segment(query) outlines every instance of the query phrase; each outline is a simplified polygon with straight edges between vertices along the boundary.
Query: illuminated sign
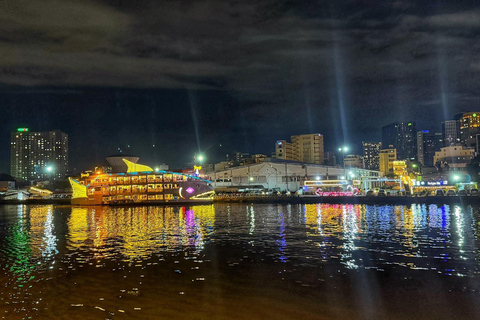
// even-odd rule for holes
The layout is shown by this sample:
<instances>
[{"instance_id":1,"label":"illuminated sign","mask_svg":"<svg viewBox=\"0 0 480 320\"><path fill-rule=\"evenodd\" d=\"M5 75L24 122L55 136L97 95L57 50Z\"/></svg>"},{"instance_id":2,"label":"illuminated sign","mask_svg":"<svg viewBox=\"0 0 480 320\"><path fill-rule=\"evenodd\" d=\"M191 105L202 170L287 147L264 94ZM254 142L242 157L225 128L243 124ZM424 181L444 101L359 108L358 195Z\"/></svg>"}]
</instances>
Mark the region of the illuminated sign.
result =
<instances>
[{"instance_id":1,"label":"illuminated sign","mask_svg":"<svg viewBox=\"0 0 480 320\"><path fill-rule=\"evenodd\" d=\"M446 185L448 184L448 180L443 180L445 181L431 181L427 182L427 185L432 186L439 186ZM422 185L424 185L423 181L422 180Z\"/></svg>"},{"instance_id":2,"label":"illuminated sign","mask_svg":"<svg viewBox=\"0 0 480 320\"><path fill-rule=\"evenodd\" d=\"M317 195L322 196L354 196L354 193L352 192L318 192Z\"/></svg>"},{"instance_id":3,"label":"illuminated sign","mask_svg":"<svg viewBox=\"0 0 480 320\"><path fill-rule=\"evenodd\" d=\"M199 170L203 169L201 168L203 167L194 165L194 169L195 171Z\"/></svg>"},{"instance_id":4,"label":"illuminated sign","mask_svg":"<svg viewBox=\"0 0 480 320\"><path fill-rule=\"evenodd\" d=\"M17 132L27 132L30 130L27 128L17 128Z\"/></svg>"}]
</instances>

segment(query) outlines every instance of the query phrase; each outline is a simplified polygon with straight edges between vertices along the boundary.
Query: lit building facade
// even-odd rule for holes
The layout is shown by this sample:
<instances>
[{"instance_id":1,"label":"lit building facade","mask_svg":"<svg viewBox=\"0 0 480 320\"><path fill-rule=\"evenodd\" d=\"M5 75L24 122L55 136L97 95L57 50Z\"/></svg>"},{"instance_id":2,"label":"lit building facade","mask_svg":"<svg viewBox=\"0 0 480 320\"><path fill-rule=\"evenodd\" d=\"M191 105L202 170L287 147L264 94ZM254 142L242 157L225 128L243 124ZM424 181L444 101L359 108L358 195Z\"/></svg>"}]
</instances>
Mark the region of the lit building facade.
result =
<instances>
[{"instance_id":1,"label":"lit building facade","mask_svg":"<svg viewBox=\"0 0 480 320\"><path fill-rule=\"evenodd\" d=\"M397 158L401 160L411 159L415 159L417 154L416 131L416 126L415 122L396 122L383 127L382 128L382 146L387 147L391 144L396 150L397 154Z\"/></svg>"},{"instance_id":2,"label":"lit building facade","mask_svg":"<svg viewBox=\"0 0 480 320\"><path fill-rule=\"evenodd\" d=\"M402 160L403 161L393 161L392 163L393 173L395 178L401 177L407 175L407 169L406 161Z\"/></svg>"},{"instance_id":3,"label":"lit building facade","mask_svg":"<svg viewBox=\"0 0 480 320\"><path fill-rule=\"evenodd\" d=\"M284 140L280 140L276 142L275 149L276 158L278 159L309 163L320 164L324 164L324 140L323 135L316 133L314 134L308 134L291 136L291 143Z\"/></svg>"},{"instance_id":4,"label":"lit building facade","mask_svg":"<svg viewBox=\"0 0 480 320\"><path fill-rule=\"evenodd\" d=\"M363 168L363 161L364 161L362 156L350 154L351 155L347 155L344 159L344 163L345 167Z\"/></svg>"},{"instance_id":5,"label":"lit building facade","mask_svg":"<svg viewBox=\"0 0 480 320\"><path fill-rule=\"evenodd\" d=\"M382 178L382 174L378 171L369 170L357 168L345 168L303 163L293 163L283 162L276 159L268 159L261 163L229 168L224 170L214 172L209 175L212 181L212 185L217 192L223 192L234 187L258 187L281 191L290 191L294 192L300 189L305 181L334 180L344 179L361 181L361 185L365 188L370 188L374 185L375 181Z\"/></svg>"},{"instance_id":6,"label":"lit building facade","mask_svg":"<svg viewBox=\"0 0 480 320\"><path fill-rule=\"evenodd\" d=\"M459 143L460 143L459 122L460 121L454 120L449 120L442 122L442 133L444 142L444 146L448 146L455 145Z\"/></svg>"},{"instance_id":7,"label":"lit building facade","mask_svg":"<svg viewBox=\"0 0 480 320\"><path fill-rule=\"evenodd\" d=\"M275 149L275 154L277 159L288 160L294 161L293 154L293 148L292 143L289 142L285 140L280 140L276 142Z\"/></svg>"},{"instance_id":8,"label":"lit building facade","mask_svg":"<svg viewBox=\"0 0 480 320\"><path fill-rule=\"evenodd\" d=\"M434 162L436 166L440 166L443 168L455 169L460 170L464 170L469 162L472 160L475 155L474 149L463 147L465 146L450 146L439 149L440 151L435 152Z\"/></svg>"},{"instance_id":9,"label":"lit building facade","mask_svg":"<svg viewBox=\"0 0 480 320\"><path fill-rule=\"evenodd\" d=\"M457 120L459 125L459 133L460 143L464 146L468 148L472 148L476 149L476 135L480 133L480 112L466 112L464 113L460 113L454 116L454 120Z\"/></svg>"},{"instance_id":10,"label":"lit building facade","mask_svg":"<svg viewBox=\"0 0 480 320\"><path fill-rule=\"evenodd\" d=\"M397 160L397 155L395 147L390 149L386 149L380 150L379 155L379 171L383 173L382 174L386 175L393 172L393 162Z\"/></svg>"},{"instance_id":11,"label":"lit building facade","mask_svg":"<svg viewBox=\"0 0 480 320\"><path fill-rule=\"evenodd\" d=\"M363 153L364 167L366 169L374 170L378 170L379 168L379 151L380 151L382 147L382 143L380 142L362 142L363 149Z\"/></svg>"},{"instance_id":12,"label":"lit building facade","mask_svg":"<svg viewBox=\"0 0 480 320\"><path fill-rule=\"evenodd\" d=\"M444 145L443 133L437 133L429 132L429 130L423 130L418 132L417 133L417 158L419 163L423 166L430 167L434 166L434 160L435 152L440 150Z\"/></svg>"},{"instance_id":13,"label":"lit building facade","mask_svg":"<svg viewBox=\"0 0 480 320\"><path fill-rule=\"evenodd\" d=\"M68 135L60 131L34 132L30 132L28 128L18 128L17 131L11 133L11 158L10 173L13 177L23 179L30 181L40 179L64 179L68 170Z\"/></svg>"}]
</instances>

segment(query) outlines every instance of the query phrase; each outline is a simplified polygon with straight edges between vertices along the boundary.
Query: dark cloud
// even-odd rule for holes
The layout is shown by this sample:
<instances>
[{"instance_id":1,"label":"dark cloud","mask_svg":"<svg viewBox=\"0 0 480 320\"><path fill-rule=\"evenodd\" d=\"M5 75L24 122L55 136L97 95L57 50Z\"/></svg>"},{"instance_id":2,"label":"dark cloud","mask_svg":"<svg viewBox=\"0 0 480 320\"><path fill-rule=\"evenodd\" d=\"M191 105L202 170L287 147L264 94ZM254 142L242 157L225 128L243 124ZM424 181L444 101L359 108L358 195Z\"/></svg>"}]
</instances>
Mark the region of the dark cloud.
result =
<instances>
[{"instance_id":1,"label":"dark cloud","mask_svg":"<svg viewBox=\"0 0 480 320\"><path fill-rule=\"evenodd\" d=\"M328 149L348 138L352 144L364 139L379 139L380 127L395 120L415 119L421 127L439 130L439 121L457 111L479 108L480 54L480 7L471 1L383 1L361 0L339 1L232 1L129 1L115 0L93 1L46 1L6 0L0 13L0 93L6 103L2 108L18 108L18 102L35 104L31 97L50 101L56 111L62 104L76 109L84 99L97 100L86 104L86 110L112 110L118 101L114 92L128 90L127 99L136 95L138 102L122 103L122 114L129 114L131 108L157 108L156 119L164 112L191 129L193 123L188 91L198 97L198 127L205 145L214 145L217 140L246 151L270 153L273 140L300 133L320 132L326 135ZM155 135L154 140L177 128L171 124L165 133L152 124L150 128L135 128ZM93 97L81 98L73 93L68 104L59 98L64 90L78 90ZM97 123L98 135L111 129L106 124L110 113L102 111L103 120ZM55 125L46 102L41 107L46 116L31 121L39 124L42 119ZM188 121L169 113L167 106L175 106ZM16 125L21 114L10 112L9 125ZM110 144L117 144L135 130L122 128L126 132ZM41 88L59 93L28 94ZM24 95L18 99L17 86L24 86ZM185 133L193 142L194 129ZM131 128L143 121L138 118ZM72 123L71 131L79 132ZM7 139L2 139L2 146L6 146ZM195 148L195 143L184 148Z\"/></svg>"}]
</instances>

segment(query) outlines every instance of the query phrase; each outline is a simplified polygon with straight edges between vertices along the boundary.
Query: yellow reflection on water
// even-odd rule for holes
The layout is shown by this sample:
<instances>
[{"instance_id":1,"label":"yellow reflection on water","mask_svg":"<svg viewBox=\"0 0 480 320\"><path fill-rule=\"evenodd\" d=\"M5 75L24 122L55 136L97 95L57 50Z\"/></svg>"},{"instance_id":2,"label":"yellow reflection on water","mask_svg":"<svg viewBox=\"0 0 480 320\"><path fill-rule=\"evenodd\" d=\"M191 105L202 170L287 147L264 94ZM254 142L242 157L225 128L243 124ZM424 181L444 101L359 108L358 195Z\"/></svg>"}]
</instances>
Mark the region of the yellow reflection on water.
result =
<instances>
[{"instance_id":1,"label":"yellow reflection on water","mask_svg":"<svg viewBox=\"0 0 480 320\"><path fill-rule=\"evenodd\" d=\"M29 213L30 231L30 245L32 249L32 257L37 258L41 257L46 258L53 256L57 252L56 245L57 239L54 232L53 213L53 205L47 205L43 206L35 206L31 208Z\"/></svg>"},{"instance_id":2,"label":"yellow reflection on water","mask_svg":"<svg viewBox=\"0 0 480 320\"><path fill-rule=\"evenodd\" d=\"M173 251L187 247L202 249L205 241L205 236L213 232L215 220L215 212L213 204L208 206L180 207L133 207L129 208L113 207L78 207L72 208L72 213L68 222L68 233L67 237L69 249L74 250L82 247L87 250L91 250L95 258L120 257L127 260L143 260L160 251Z\"/></svg>"}]
</instances>

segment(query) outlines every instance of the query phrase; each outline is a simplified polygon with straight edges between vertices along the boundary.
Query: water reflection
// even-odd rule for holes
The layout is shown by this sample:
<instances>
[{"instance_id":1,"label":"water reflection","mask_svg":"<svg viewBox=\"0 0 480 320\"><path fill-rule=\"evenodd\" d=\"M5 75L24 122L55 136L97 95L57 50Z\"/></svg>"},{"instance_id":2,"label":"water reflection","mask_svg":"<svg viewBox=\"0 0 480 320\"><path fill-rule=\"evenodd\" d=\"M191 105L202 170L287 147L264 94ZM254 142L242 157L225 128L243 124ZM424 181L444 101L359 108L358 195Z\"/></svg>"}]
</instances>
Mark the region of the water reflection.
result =
<instances>
[{"instance_id":1,"label":"water reflection","mask_svg":"<svg viewBox=\"0 0 480 320\"><path fill-rule=\"evenodd\" d=\"M127 260L143 260L148 258L153 254L162 251L176 251L188 247L198 250L203 249L205 238L214 232L215 211L213 206L200 206L193 209L188 209L184 207L136 207L132 208L98 207L93 208L77 207L72 208L72 212L68 222L67 245L70 251L93 253L90 258L99 259L103 258L114 259L119 258ZM90 257L84 256L85 260Z\"/></svg>"},{"instance_id":2,"label":"water reflection","mask_svg":"<svg viewBox=\"0 0 480 320\"><path fill-rule=\"evenodd\" d=\"M449 301L448 297L434 292L466 291L480 294L479 269L479 207L442 205L380 206L332 204L286 205L262 204L219 205L190 207L97 207L9 206L0 207L0 262L4 272L0 280L0 298L8 307L4 308L6 318L13 313L24 316L42 315L53 319L74 307L76 314L88 318L93 308L114 314L151 308L151 314L138 314L139 319L159 314L166 318L172 315L162 312L170 307L179 310L187 309L193 313L209 304L196 304L196 301L223 301L230 309L257 291L263 299L283 291L282 301L289 301L295 297L313 297L315 301L326 301L338 310L355 308L355 318L388 318L388 308L396 303L384 297L394 294L390 288L404 289L404 283L409 283L414 293L419 283L433 290L422 292L432 301ZM269 314L286 319L288 314L277 305L268 309ZM190 295L197 297L192 300L172 300L171 295ZM302 310L310 310L314 304L305 303ZM169 305L156 305L165 300ZM463 278L469 282L459 282Z\"/></svg>"}]
</instances>

